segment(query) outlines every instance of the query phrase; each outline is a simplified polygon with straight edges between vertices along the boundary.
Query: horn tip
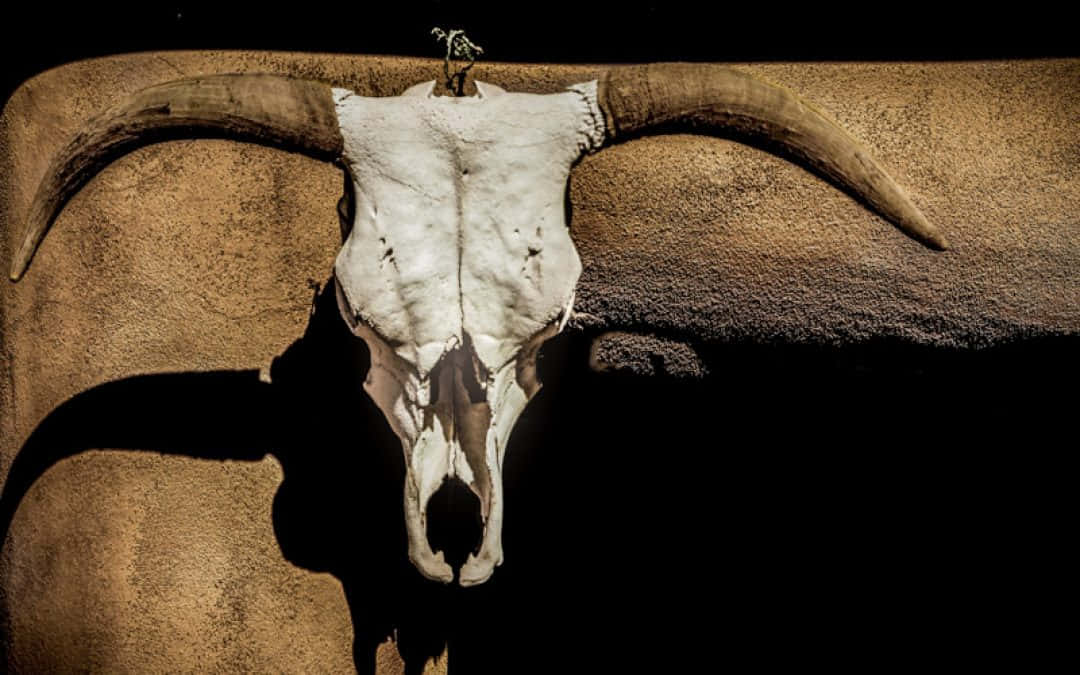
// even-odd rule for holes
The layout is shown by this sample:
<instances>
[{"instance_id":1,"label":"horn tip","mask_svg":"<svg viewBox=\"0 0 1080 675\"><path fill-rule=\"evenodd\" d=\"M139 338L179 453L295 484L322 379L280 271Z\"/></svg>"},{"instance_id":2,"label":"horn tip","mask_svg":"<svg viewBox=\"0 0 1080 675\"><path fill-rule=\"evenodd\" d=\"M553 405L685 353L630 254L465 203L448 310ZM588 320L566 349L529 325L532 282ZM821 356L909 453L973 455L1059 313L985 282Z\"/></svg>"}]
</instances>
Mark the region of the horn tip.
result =
<instances>
[{"instance_id":1,"label":"horn tip","mask_svg":"<svg viewBox=\"0 0 1080 675\"><path fill-rule=\"evenodd\" d=\"M951 246L946 238L938 231L934 230L925 234L924 243L929 247L939 251L944 251L950 249Z\"/></svg>"},{"instance_id":2,"label":"horn tip","mask_svg":"<svg viewBox=\"0 0 1080 675\"><path fill-rule=\"evenodd\" d=\"M911 236L928 248L942 251L950 249L950 244L940 229L928 221L914 206L909 204L910 211L896 223Z\"/></svg>"},{"instance_id":3,"label":"horn tip","mask_svg":"<svg viewBox=\"0 0 1080 675\"><path fill-rule=\"evenodd\" d=\"M23 277L29 266L36 247L29 247L29 243L30 237L28 237L16 253L12 261L9 273L9 280L12 282L17 282Z\"/></svg>"}]
</instances>

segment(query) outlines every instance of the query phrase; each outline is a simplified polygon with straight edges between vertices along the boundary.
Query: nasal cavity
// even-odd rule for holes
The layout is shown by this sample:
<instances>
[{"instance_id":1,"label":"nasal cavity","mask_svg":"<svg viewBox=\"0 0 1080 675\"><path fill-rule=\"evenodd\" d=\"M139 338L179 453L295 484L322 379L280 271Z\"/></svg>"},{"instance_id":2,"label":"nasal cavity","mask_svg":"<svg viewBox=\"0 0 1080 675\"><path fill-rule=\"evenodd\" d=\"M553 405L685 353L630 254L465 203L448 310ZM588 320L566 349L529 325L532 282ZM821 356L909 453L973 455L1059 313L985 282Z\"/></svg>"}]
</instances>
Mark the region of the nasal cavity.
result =
<instances>
[{"instance_id":1,"label":"nasal cavity","mask_svg":"<svg viewBox=\"0 0 1080 675\"><path fill-rule=\"evenodd\" d=\"M485 386L481 382L487 383L488 372L477 356L472 344L471 338L466 332L463 347L458 350L460 353L459 362L462 375L462 382L471 403L481 403L486 402Z\"/></svg>"},{"instance_id":2,"label":"nasal cavity","mask_svg":"<svg viewBox=\"0 0 1080 675\"><path fill-rule=\"evenodd\" d=\"M479 548L483 534L483 526L479 499L464 483L457 479L449 479L432 495L427 506L427 534L429 543L433 551L444 551L446 562L454 568L458 568L464 563L468 556Z\"/></svg>"},{"instance_id":3,"label":"nasal cavity","mask_svg":"<svg viewBox=\"0 0 1080 675\"><path fill-rule=\"evenodd\" d=\"M471 346L471 339L466 334L464 345L445 354L432 370L429 376L430 396L430 406L439 403L442 397L453 397L453 392L446 389L455 386L453 374L461 372L461 382L469 402L474 404L487 402L485 386L488 376L488 371L476 356ZM453 376L443 379L447 373Z\"/></svg>"}]
</instances>

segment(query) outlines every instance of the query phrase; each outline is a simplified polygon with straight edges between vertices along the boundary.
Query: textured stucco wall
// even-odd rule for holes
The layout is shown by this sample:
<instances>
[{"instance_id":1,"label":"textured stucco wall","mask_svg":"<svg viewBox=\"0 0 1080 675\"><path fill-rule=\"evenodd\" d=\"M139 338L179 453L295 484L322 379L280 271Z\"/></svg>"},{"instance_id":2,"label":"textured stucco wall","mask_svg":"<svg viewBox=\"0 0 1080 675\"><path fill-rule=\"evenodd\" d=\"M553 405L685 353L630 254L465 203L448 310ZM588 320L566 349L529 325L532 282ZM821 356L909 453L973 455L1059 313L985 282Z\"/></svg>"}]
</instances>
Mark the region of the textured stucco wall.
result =
<instances>
[{"instance_id":1,"label":"textured stucco wall","mask_svg":"<svg viewBox=\"0 0 1080 675\"><path fill-rule=\"evenodd\" d=\"M634 140L585 159L571 174L572 231L584 264L575 328L653 331L648 340L616 339L598 351L601 359L648 371L653 347L683 373L697 369L681 341L777 340L847 344L882 335L916 343L974 348L1032 336L1076 335L1080 326L1080 60L1017 62L739 65L789 87L817 103L871 149L954 246L943 254L926 250L828 184L772 155L728 141L672 136ZM273 361L305 334L313 295L308 281L326 282L339 241L335 205L343 185L339 169L279 151L219 139L151 145L109 166L67 205L23 282L0 289L0 476L7 476L29 436L58 406L101 385L145 374L235 371L251 391ZM14 504L0 559L6 657L13 670L338 672L352 668L357 617L363 605L332 572L296 562L274 526L285 466L274 454L214 448L209 421L169 419L200 451L108 445L112 432L90 433L87 447L43 461ZM75 63L37 76L17 90L0 116L0 260L10 261L34 190L52 154L85 120L134 90L179 76L234 71L278 72L318 79L368 95L392 95L441 72L440 61L230 52L142 54ZM481 64L472 73L510 90L553 91L599 72L596 67ZM273 428L275 410L236 403L248 423ZM394 648L377 651L380 673L402 668ZM103 412L92 407L77 421L90 425ZM122 425L126 410L108 409L111 424ZM132 414L148 416L154 404L143 400ZM230 400L211 400L227 418Z\"/></svg>"}]
</instances>

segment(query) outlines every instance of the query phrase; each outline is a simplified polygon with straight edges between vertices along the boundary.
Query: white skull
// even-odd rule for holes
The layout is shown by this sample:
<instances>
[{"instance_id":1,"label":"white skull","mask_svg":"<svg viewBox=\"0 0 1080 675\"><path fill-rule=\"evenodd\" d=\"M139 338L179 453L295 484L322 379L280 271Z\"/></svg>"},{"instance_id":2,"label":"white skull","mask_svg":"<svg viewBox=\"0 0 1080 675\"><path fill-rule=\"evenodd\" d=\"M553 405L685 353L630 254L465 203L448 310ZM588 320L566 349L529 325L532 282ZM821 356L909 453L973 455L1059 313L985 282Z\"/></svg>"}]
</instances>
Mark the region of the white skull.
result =
<instances>
[{"instance_id":1,"label":"white skull","mask_svg":"<svg viewBox=\"0 0 1080 675\"><path fill-rule=\"evenodd\" d=\"M411 560L425 577L442 582L453 580L453 569L428 544L425 513L430 498L446 478L459 478L479 497L485 528L480 550L462 566L459 581L465 586L483 583L502 561L501 532L504 503L501 471L507 443L517 417L538 388L534 358L543 341L560 331L570 314L581 265L565 220L565 194L570 168L583 153L599 147L604 138L594 81L555 95L514 94L478 81L474 97L435 97L433 81L410 88L402 97L368 98L333 90L344 143L343 159L353 182L355 216L335 265L340 312L371 350L371 368L364 386L400 438L406 458L405 510Z\"/></svg>"}]
</instances>

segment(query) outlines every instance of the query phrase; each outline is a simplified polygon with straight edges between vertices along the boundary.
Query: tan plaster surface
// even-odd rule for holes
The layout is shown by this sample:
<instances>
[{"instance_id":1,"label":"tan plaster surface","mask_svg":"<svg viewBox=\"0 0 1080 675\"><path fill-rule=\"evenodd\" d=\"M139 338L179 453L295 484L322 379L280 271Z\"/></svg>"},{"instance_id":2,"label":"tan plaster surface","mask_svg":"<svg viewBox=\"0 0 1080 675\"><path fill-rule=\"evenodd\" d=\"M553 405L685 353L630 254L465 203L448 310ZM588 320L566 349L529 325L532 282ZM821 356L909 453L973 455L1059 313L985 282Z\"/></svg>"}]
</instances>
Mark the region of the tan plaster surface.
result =
<instances>
[{"instance_id":1,"label":"tan plaster surface","mask_svg":"<svg viewBox=\"0 0 1080 675\"><path fill-rule=\"evenodd\" d=\"M812 99L867 145L953 244L944 254L926 250L826 182L778 158L730 141L670 135L631 141L586 158L571 174L572 232L584 265L577 305L583 325L654 332L668 340L774 340L847 344L880 335L917 343L975 348L1033 336L1076 335L1080 322L1080 60L1038 60L1017 62L739 65ZM0 289L0 478L33 430L57 405L97 385L140 374L265 368L305 331L311 299L309 281L326 282L340 240L335 205L343 185L339 169L296 155L218 139L154 144L112 164L67 205L23 281ZM288 563L276 543L270 512L283 470L271 455L256 461L217 461L126 451L90 451L59 461L36 480L16 510L0 556L0 597L7 610L6 658L12 670L341 672L353 669L350 611L337 578ZM76 63L41 74L17 90L0 115L0 258L6 265L23 230L22 219L52 153L88 118L132 91L172 78L216 72L277 72L319 79L369 95L392 95L440 73L441 62L393 58L220 52L129 55ZM598 73L598 67L479 64L473 74L511 90L550 92ZM400 659L391 646L378 649L379 672L402 672Z\"/></svg>"}]
</instances>

